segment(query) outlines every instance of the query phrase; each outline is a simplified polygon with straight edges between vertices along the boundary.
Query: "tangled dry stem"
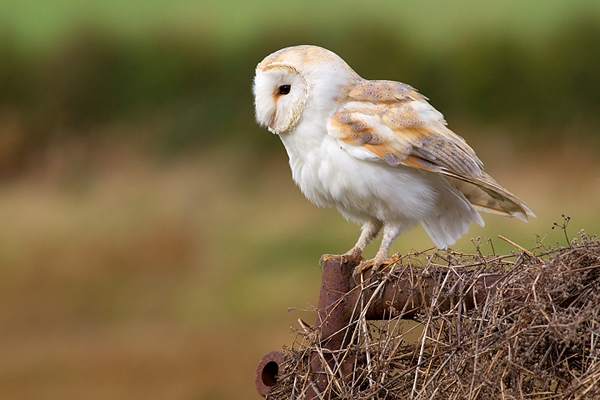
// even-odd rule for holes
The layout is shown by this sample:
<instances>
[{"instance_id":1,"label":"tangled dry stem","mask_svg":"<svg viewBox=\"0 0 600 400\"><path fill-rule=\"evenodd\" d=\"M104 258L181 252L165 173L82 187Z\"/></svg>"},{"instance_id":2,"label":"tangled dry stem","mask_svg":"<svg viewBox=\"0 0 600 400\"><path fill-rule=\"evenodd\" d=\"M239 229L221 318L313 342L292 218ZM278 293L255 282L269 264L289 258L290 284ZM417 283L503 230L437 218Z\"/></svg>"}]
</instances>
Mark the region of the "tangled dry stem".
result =
<instances>
[{"instance_id":1,"label":"tangled dry stem","mask_svg":"<svg viewBox=\"0 0 600 400\"><path fill-rule=\"evenodd\" d=\"M336 364L326 372L331 383L323 399L575 399L600 398L600 240L581 231L569 246L549 248L539 244L532 250L524 250L507 255L482 256L477 240L477 254L463 254L452 251L433 250L405 255L393 269L382 271L388 281L411 269L413 289L424 293L420 278L434 278L437 284L433 294L411 324L403 319L402 310L390 310L390 319L382 321L367 321L363 311L372 298L359 297L348 330L354 344L333 354ZM311 383L308 357L315 352L321 356L332 351L322 348L319 329L304 326L299 332L297 343L284 350L286 360L279 372L279 380L267 399L301 399ZM483 274L503 274L496 291L487 296L485 302L468 309L461 300L443 307L438 299L461 298ZM343 359L356 359L352 376L342 377L339 366ZM377 291L364 291L372 297L377 295Z\"/></svg>"}]
</instances>

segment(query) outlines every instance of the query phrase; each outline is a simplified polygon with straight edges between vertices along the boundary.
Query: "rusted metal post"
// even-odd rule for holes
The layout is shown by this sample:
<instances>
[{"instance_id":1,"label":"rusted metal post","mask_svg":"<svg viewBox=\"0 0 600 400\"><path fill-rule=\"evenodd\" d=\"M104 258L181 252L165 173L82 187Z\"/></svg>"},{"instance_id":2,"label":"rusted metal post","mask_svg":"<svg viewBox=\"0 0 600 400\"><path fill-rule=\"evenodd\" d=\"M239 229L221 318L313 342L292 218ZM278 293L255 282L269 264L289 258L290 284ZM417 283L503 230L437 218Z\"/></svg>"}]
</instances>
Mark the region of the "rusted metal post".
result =
<instances>
[{"instance_id":1,"label":"rusted metal post","mask_svg":"<svg viewBox=\"0 0 600 400\"><path fill-rule=\"evenodd\" d=\"M384 283L381 276L367 272L365 278L369 283L368 289L357 284L352 274L359 261L333 259L329 259L323 263L323 272L317 314L317 330L321 336L321 348L334 352L351 346L352 316L359 301L366 299L370 301L365 315L367 320L377 320L388 319L392 316L411 320L416 314L430 303L435 290L436 282L433 277L420 277L417 285L413 276L409 274ZM347 357L338 364L331 353L318 354L314 351L310 356L311 383L306 395L306 399L333 399L329 393L329 381L327 371L339 368L343 377L351 376L357 362L356 357ZM462 301L466 310L472 309L476 304L483 304L488 296L495 291L498 281L502 279L502 274L489 274L480 277L475 284L463 293L459 290L454 297L437 299L437 304L449 308L451 304ZM270 393L270 389L277 381L277 375L284 356L278 352L271 352L262 359L258 366L255 381L258 393L265 397ZM372 296L376 287L381 288L376 296Z\"/></svg>"},{"instance_id":2,"label":"rusted metal post","mask_svg":"<svg viewBox=\"0 0 600 400\"><path fill-rule=\"evenodd\" d=\"M352 275L354 268L359 264L351 261L342 262L342 259L329 259L323 263L322 279L317 311L316 325L321 337L321 346L325 349L333 351L341 350L349 345L351 340L347 327L350 322L355 299L347 295L357 287ZM312 380L312 384L308 389L306 399L318 399L327 389L329 382L326 372L327 368L335 369L335 361L332 354L323 354L327 365L323 364L323 359L314 351L310 356L310 368ZM342 375L348 376L352 373L352 369L355 359L346 359L340 366Z\"/></svg>"},{"instance_id":3,"label":"rusted metal post","mask_svg":"<svg viewBox=\"0 0 600 400\"><path fill-rule=\"evenodd\" d=\"M255 385L258 392L261 396L266 398L272 388L277 382L277 378L280 370L280 366L284 363L284 354L278 351L271 351L262 358L257 367L255 378Z\"/></svg>"}]
</instances>

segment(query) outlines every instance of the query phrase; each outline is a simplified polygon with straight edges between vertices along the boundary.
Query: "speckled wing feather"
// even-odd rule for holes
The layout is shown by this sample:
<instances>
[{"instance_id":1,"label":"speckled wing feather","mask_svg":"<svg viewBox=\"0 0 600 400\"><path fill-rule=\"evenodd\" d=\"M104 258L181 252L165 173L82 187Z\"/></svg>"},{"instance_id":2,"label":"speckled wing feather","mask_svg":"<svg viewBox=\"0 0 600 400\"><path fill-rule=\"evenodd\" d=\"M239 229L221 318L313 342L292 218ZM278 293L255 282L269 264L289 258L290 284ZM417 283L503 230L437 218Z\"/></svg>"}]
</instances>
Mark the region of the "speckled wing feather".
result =
<instances>
[{"instance_id":1,"label":"speckled wing feather","mask_svg":"<svg viewBox=\"0 0 600 400\"><path fill-rule=\"evenodd\" d=\"M462 138L447 128L443 116L428 103L427 99L410 86L402 83L390 81L369 81L363 80L349 91L343 107L334 114L328 125L328 133L339 141L341 147L357 158L383 162L393 166L403 165L445 175L452 181L472 204L479 210L502 215L516 217L526 221L528 215L535 216L533 212L527 205L501 186L490 176L483 171L483 165L473 150Z\"/></svg>"}]
</instances>

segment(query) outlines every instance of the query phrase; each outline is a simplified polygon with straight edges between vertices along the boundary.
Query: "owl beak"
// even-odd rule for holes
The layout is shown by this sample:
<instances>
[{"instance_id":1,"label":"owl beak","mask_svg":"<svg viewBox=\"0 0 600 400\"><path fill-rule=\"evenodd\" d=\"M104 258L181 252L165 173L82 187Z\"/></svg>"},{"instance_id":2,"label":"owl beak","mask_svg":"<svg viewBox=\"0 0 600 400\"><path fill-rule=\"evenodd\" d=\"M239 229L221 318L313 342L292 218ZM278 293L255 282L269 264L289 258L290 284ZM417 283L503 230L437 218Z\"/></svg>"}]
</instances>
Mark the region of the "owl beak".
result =
<instances>
[{"instance_id":1,"label":"owl beak","mask_svg":"<svg viewBox=\"0 0 600 400\"><path fill-rule=\"evenodd\" d=\"M276 112L274 112L270 119L268 123L268 130L272 133L276 134L277 133L275 130L276 116Z\"/></svg>"}]
</instances>

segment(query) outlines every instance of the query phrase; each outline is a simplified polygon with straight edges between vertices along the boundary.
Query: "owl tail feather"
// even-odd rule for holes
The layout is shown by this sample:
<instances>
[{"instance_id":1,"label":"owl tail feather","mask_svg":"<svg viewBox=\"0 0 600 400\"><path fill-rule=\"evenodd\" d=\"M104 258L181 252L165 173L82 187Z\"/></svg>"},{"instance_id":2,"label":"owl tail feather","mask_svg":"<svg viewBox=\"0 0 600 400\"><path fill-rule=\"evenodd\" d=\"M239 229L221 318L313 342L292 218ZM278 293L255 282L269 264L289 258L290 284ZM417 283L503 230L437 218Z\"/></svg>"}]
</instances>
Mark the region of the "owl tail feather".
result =
<instances>
[{"instance_id":1,"label":"owl tail feather","mask_svg":"<svg viewBox=\"0 0 600 400\"><path fill-rule=\"evenodd\" d=\"M444 189L440 190L441 196L438 201L435 208L435 212L420 222L436 246L440 248L445 248L453 244L463 235L469 231L471 221L481 226L484 226L484 221L477 211L465 196L453 185L448 180L444 180Z\"/></svg>"}]
</instances>

